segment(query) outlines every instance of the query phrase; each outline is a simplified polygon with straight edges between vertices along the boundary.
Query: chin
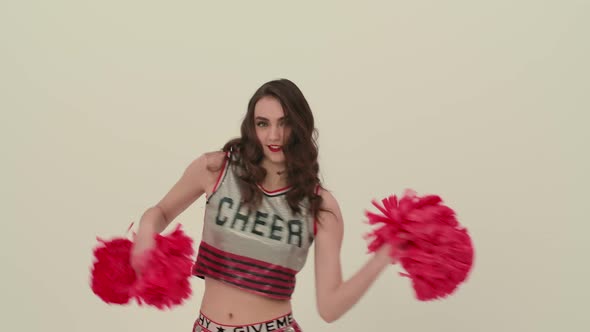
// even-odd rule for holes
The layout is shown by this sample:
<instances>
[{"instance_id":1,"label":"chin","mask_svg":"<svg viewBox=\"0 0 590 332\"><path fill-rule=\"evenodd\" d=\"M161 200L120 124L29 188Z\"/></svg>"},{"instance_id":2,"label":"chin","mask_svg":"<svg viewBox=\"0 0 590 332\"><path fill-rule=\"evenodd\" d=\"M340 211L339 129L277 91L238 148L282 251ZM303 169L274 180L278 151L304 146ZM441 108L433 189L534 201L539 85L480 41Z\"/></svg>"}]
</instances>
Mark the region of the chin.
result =
<instances>
[{"instance_id":1,"label":"chin","mask_svg":"<svg viewBox=\"0 0 590 332\"><path fill-rule=\"evenodd\" d=\"M284 155L281 153L280 155L275 153L274 154L268 155L265 156L268 162L275 164L284 164L286 160Z\"/></svg>"},{"instance_id":2,"label":"chin","mask_svg":"<svg viewBox=\"0 0 590 332\"><path fill-rule=\"evenodd\" d=\"M285 159L282 155L281 157L276 157L268 159L273 163L276 164L283 164L285 163Z\"/></svg>"}]
</instances>

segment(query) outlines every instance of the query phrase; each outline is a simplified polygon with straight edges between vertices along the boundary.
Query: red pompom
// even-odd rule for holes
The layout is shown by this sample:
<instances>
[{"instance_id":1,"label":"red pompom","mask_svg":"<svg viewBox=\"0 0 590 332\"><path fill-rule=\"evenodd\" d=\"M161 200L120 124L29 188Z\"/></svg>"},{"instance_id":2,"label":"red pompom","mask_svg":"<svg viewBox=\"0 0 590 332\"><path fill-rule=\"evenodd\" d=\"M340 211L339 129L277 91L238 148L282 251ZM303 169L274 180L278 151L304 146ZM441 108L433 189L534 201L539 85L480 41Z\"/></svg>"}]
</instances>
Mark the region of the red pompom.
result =
<instances>
[{"instance_id":1,"label":"red pompom","mask_svg":"<svg viewBox=\"0 0 590 332\"><path fill-rule=\"evenodd\" d=\"M140 305L144 303L162 309L180 304L191 295L190 281L194 252L192 239L184 234L180 225L170 234L165 236L155 234L155 247L146 254L147 264L138 278L130 263L130 255L132 243L129 239L118 238L107 242L99 239L101 245L94 249L95 262L91 271L91 287L94 293L107 303L118 304L126 304L133 297Z\"/></svg>"},{"instance_id":2,"label":"red pompom","mask_svg":"<svg viewBox=\"0 0 590 332\"><path fill-rule=\"evenodd\" d=\"M422 301L426 301L445 297L453 293L457 289L458 285L466 280L472 266L474 253L471 239L466 229L460 226L453 210L442 204L442 200L439 196L433 195L418 197L415 192L408 190L400 200L394 195L382 200L382 206L375 201L371 202L382 214L377 214L367 211L366 215L371 225L377 224L381 225L365 236L370 240L368 247L370 252L375 251L385 243L391 243L395 248L403 247L403 250L395 251L395 256L407 273L399 273L410 278L417 298Z\"/></svg>"},{"instance_id":3,"label":"red pompom","mask_svg":"<svg viewBox=\"0 0 590 332\"><path fill-rule=\"evenodd\" d=\"M93 251L95 259L91 272L91 287L94 293L107 303L120 304L126 304L130 298L130 289L137 279L134 271L129 263L132 244L128 239L116 239L107 241L97 238L100 243Z\"/></svg>"},{"instance_id":4,"label":"red pompom","mask_svg":"<svg viewBox=\"0 0 590 332\"><path fill-rule=\"evenodd\" d=\"M167 236L156 235L156 247L148 254L146 268L134 286L134 295L138 302L154 306L160 309L177 305L182 304L184 300L189 298L192 293L189 280L192 274L193 258L194 250L192 244L192 239L184 234L179 225L174 232Z\"/></svg>"}]
</instances>

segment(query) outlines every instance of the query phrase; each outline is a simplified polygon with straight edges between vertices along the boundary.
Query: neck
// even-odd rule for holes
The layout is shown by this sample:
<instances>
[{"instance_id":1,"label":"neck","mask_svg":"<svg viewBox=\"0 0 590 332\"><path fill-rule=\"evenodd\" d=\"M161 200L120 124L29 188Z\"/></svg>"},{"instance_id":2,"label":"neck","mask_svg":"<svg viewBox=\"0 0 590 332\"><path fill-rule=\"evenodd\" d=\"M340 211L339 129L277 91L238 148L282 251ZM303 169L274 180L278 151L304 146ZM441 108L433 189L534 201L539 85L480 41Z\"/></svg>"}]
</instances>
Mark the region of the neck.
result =
<instances>
[{"instance_id":1,"label":"neck","mask_svg":"<svg viewBox=\"0 0 590 332\"><path fill-rule=\"evenodd\" d=\"M284 164L275 164L267 162L263 162L262 165L265 169L267 173L265 178L262 184L263 187L269 190L274 190L286 187L287 185L287 176L285 166Z\"/></svg>"}]
</instances>

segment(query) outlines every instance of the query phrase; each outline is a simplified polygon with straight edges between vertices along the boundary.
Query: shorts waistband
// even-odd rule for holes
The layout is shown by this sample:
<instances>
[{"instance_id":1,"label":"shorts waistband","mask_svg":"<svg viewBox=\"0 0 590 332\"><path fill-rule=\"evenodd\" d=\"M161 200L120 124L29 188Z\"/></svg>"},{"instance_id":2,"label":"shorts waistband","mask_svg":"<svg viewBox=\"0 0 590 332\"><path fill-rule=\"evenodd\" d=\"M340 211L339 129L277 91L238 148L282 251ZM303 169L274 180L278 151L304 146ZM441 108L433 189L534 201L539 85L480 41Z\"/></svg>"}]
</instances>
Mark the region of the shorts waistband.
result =
<instances>
[{"instance_id":1,"label":"shorts waistband","mask_svg":"<svg viewBox=\"0 0 590 332\"><path fill-rule=\"evenodd\" d=\"M199 316L194 324L193 332L301 332L300 327L294 319L292 313L289 313L279 317L269 320L257 323L244 325L232 325L220 324L211 320L201 312L199 312Z\"/></svg>"}]
</instances>

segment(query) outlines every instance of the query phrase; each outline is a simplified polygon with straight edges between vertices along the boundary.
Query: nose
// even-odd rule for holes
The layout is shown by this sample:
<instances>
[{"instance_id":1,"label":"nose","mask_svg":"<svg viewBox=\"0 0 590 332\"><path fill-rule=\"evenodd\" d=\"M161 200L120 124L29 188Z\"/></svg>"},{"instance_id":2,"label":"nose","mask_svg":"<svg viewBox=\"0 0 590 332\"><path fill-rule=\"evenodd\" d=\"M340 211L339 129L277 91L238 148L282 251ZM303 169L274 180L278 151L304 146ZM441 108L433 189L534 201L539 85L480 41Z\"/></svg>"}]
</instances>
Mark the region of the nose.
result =
<instances>
[{"instance_id":1,"label":"nose","mask_svg":"<svg viewBox=\"0 0 590 332\"><path fill-rule=\"evenodd\" d=\"M279 142L282 134L282 128L278 126L271 126L270 130L269 137L272 142Z\"/></svg>"}]
</instances>

